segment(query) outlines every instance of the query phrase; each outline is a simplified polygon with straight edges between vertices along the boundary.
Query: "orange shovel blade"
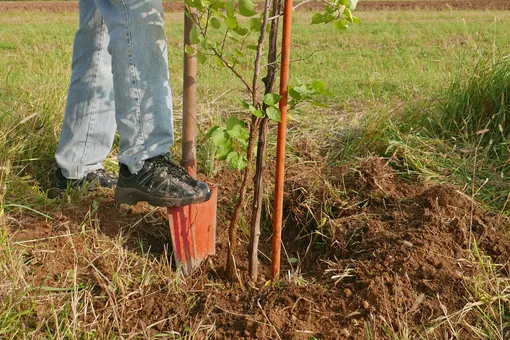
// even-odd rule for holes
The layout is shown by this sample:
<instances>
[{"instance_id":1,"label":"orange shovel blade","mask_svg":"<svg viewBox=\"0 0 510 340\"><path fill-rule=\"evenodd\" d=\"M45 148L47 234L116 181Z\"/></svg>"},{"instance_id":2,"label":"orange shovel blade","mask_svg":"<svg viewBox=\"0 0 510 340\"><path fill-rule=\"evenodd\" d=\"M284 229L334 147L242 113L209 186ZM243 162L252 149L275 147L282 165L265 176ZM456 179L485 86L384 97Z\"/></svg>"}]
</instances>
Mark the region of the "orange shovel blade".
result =
<instances>
[{"instance_id":1,"label":"orange shovel blade","mask_svg":"<svg viewBox=\"0 0 510 340\"><path fill-rule=\"evenodd\" d=\"M184 275L189 275L209 256L215 254L217 191L216 187L211 186L211 198L206 202L179 207L169 207L168 210L170 229L173 245L173 251L177 266L182 268Z\"/></svg>"}]
</instances>

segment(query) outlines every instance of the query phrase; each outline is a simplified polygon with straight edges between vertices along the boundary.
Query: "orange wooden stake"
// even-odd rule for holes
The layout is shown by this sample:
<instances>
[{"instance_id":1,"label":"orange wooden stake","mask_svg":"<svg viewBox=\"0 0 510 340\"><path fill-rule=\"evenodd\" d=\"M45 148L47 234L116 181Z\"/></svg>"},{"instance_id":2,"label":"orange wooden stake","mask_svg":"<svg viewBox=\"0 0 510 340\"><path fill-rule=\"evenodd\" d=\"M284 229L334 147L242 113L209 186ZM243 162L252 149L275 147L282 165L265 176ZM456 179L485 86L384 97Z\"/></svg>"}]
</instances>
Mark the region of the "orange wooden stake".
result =
<instances>
[{"instance_id":1,"label":"orange wooden stake","mask_svg":"<svg viewBox=\"0 0 510 340\"><path fill-rule=\"evenodd\" d=\"M281 99L279 103L279 107L281 112L281 120L278 125L277 144L276 172L275 177L275 197L273 223L272 254L272 276L273 280L278 280L280 269L281 242L282 226L283 204L284 180L285 150L286 142L286 126L288 94L288 84L290 60L291 24L292 20L292 0L285 0L284 4L283 19L283 30L280 81L280 91Z\"/></svg>"}]
</instances>

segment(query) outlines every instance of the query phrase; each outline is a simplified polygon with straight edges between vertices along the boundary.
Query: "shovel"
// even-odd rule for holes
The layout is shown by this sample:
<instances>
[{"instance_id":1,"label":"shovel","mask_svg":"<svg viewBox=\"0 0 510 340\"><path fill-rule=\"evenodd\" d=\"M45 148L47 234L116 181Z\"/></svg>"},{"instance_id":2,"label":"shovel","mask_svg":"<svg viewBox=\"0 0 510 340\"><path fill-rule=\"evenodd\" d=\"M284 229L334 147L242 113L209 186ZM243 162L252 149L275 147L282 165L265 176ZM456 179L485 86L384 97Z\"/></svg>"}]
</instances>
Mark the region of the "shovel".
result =
<instances>
[{"instance_id":1,"label":"shovel","mask_svg":"<svg viewBox=\"0 0 510 340\"><path fill-rule=\"evenodd\" d=\"M216 219L217 203L217 187L211 186L211 197L207 202L178 207L168 207L168 214L174 255L177 267L181 269L184 275L189 275L209 256L215 254ZM194 179L197 175L196 153L197 97L196 91L197 61L196 54L189 54L184 51L183 91L182 151L182 157L181 164ZM184 46L191 45L190 38L190 33L193 26L193 21L190 17L192 13L186 8L184 18Z\"/></svg>"}]
</instances>

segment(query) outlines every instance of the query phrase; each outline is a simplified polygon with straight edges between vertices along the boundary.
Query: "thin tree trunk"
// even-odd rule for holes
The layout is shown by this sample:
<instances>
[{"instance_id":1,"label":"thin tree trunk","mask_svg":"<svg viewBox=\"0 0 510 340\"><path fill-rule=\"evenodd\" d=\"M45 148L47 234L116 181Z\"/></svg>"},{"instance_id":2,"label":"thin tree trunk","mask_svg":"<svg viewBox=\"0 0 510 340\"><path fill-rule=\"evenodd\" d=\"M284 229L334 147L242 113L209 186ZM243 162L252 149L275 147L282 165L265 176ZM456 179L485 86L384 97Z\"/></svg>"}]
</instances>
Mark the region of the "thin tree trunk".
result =
<instances>
[{"instance_id":1,"label":"thin tree trunk","mask_svg":"<svg viewBox=\"0 0 510 340\"><path fill-rule=\"evenodd\" d=\"M234 210L232 218L230 222L229 231L228 256L226 266L226 276L230 281L234 281L237 277L237 272L235 266L235 255L237 243L237 226L241 209L244 203L247 189L248 181L251 172L250 169L250 165L253 160L253 154L255 142L255 136L260 122L260 118L252 116L247 154L247 164L248 164L244 170L242 182L239 192L239 197Z\"/></svg>"},{"instance_id":2,"label":"thin tree trunk","mask_svg":"<svg viewBox=\"0 0 510 340\"><path fill-rule=\"evenodd\" d=\"M248 164L243 173L242 183L240 188L238 201L235 207L233 216L230 223L229 230L228 256L226 266L226 274L228 279L232 281L237 278L237 274L235 266L235 256L237 241L237 226L241 209L244 204L248 183L248 179L251 173L250 168L253 159L253 155L256 133L259 127L260 119L254 116L252 116L248 146L247 151L247 164ZM257 85L260 73L260 66L263 46L269 13L269 0L266 0L266 4L263 21L257 46L257 52L255 60L253 79L251 92L253 106L258 105L259 100L258 96Z\"/></svg>"},{"instance_id":3,"label":"thin tree trunk","mask_svg":"<svg viewBox=\"0 0 510 340\"><path fill-rule=\"evenodd\" d=\"M249 275L252 280L256 282L258 275L258 249L260 234L260 222L264 188L264 177L266 164L265 159L267 146L268 116L263 118L259 128L259 134L256 163L256 171L254 179L254 197L251 221L251 230L249 252L250 250L249 261ZM263 80L265 84L265 94L272 93L276 76L277 41L279 20L278 16L280 8L280 0L273 0L272 9L272 15L277 17L271 23L271 28L269 38L268 61L268 69L266 77ZM268 9L268 2L271 0L266 0L266 9Z\"/></svg>"}]
</instances>

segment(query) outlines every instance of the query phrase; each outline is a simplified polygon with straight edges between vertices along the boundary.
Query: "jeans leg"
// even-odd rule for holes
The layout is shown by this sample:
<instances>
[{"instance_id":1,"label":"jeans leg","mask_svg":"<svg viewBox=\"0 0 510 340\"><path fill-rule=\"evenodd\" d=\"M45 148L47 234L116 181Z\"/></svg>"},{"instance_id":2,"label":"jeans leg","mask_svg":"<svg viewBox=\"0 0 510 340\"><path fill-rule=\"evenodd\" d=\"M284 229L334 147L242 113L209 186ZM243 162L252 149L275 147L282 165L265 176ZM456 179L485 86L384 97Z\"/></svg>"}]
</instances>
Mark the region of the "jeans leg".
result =
<instances>
[{"instance_id":1,"label":"jeans leg","mask_svg":"<svg viewBox=\"0 0 510 340\"><path fill-rule=\"evenodd\" d=\"M108 49L112 56L112 64L114 87L117 128L120 136L120 141L118 158L120 162L128 166L129 170L134 174L142 168L145 160L152 157L167 153L174 140L172 116L172 100L169 77L167 47L163 24L163 13L161 0L94 0L108 27L110 38Z\"/></svg>"},{"instance_id":2,"label":"jeans leg","mask_svg":"<svg viewBox=\"0 0 510 340\"><path fill-rule=\"evenodd\" d=\"M102 162L107 156L111 149L116 129L113 88L113 80L111 68L111 57L107 50L109 37L105 23L94 2L89 0L79 0L80 25L74 39L73 52L72 73L66 108L59 145L56 154L56 161L65 177L75 179L82 178L87 173L102 167Z\"/></svg>"}]
</instances>

